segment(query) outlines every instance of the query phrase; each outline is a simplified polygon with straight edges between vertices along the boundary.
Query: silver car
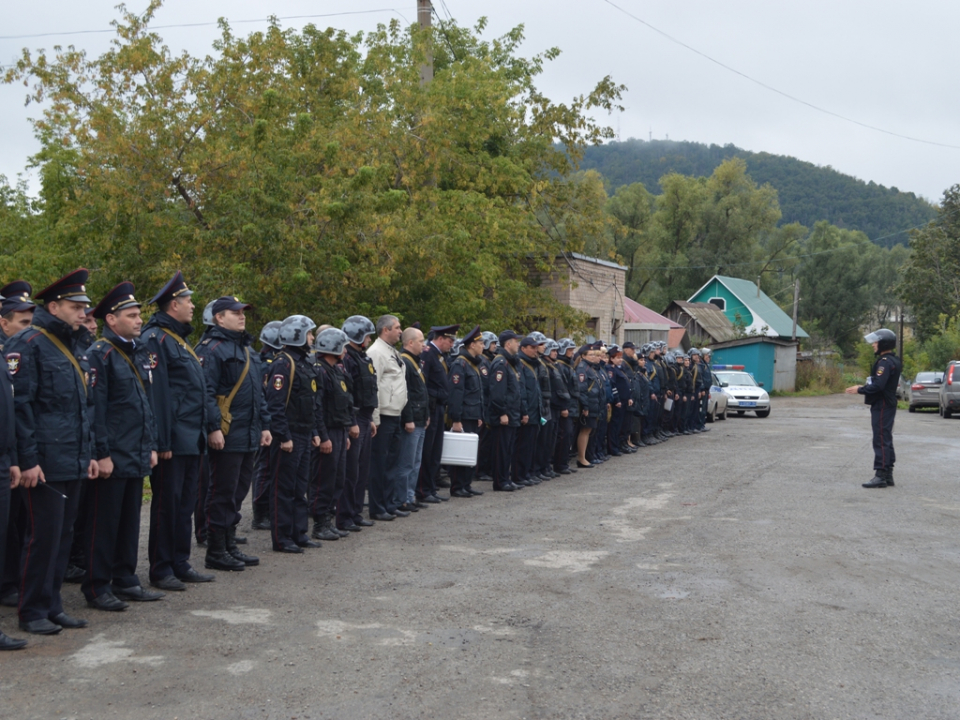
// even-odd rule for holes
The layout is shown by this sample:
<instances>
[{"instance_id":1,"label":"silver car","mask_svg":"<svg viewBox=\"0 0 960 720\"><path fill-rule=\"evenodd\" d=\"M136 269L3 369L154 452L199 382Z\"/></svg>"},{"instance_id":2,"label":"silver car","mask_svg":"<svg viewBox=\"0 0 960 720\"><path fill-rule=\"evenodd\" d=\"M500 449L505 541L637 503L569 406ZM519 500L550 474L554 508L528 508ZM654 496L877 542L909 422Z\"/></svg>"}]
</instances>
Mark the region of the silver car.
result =
<instances>
[{"instance_id":1,"label":"silver car","mask_svg":"<svg viewBox=\"0 0 960 720\"><path fill-rule=\"evenodd\" d=\"M769 416L771 408L769 394L759 385L751 374L743 371L726 371L718 370L715 374L720 383L720 387L727 398L727 410L736 412L740 417L749 411L754 411L759 419Z\"/></svg>"},{"instance_id":2,"label":"silver car","mask_svg":"<svg viewBox=\"0 0 960 720\"><path fill-rule=\"evenodd\" d=\"M931 372L919 372L911 384L908 399L909 404L908 411L912 413L918 408L940 406L940 391L943 380L943 373L929 371Z\"/></svg>"},{"instance_id":3,"label":"silver car","mask_svg":"<svg viewBox=\"0 0 960 720\"><path fill-rule=\"evenodd\" d=\"M727 416L727 397L720 385L720 381L715 374L712 374L712 381L708 397L707 414L707 422L714 422L718 419L722 420L726 420Z\"/></svg>"}]
</instances>

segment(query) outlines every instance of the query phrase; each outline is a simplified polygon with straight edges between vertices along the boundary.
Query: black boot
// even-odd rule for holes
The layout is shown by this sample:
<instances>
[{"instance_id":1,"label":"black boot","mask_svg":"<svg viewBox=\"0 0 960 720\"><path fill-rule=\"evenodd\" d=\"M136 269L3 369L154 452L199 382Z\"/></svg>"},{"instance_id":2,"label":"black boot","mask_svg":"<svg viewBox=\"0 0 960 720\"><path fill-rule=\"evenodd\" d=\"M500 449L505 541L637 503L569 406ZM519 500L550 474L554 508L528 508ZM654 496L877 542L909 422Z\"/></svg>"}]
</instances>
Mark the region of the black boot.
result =
<instances>
[{"instance_id":1,"label":"black boot","mask_svg":"<svg viewBox=\"0 0 960 720\"><path fill-rule=\"evenodd\" d=\"M262 508L254 504L254 515L251 527L251 529L258 530L270 530L271 526L269 518L269 508Z\"/></svg>"},{"instance_id":2,"label":"black boot","mask_svg":"<svg viewBox=\"0 0 960 720\"><path fill-rule=\"evenodd\" d=\"M877 469L874 477L868 482L862 484L862 487L871 489L876 488L885 488L889 485L886 480L885 471L881 469Z\"/></svg>"},{"instance_id":3,"label":"black boot","mask_svg":"<svg viewBox=\"0 0 960 720\"><path fill-rule=\"evenodd\" d=\"M226 531L222 528L210 526L208 533L208 542L205 560L205 568L226 571L243 571L245 567L244 563L236 559L226 551Z\"/></svg>"},{"instance_id":4,"label":"black boot","mask_svg":"<svg viewBox=\"0 0 960 720\"><path fill-rule=\"evenodd\" d=\"M323 515L315 521L313 531L311 537L325 541L336 541L340 539L340 535L332 527L332 515Z\"/></svg>"},{"instance_id":5,"label":"black boot","mask_svg":"<svg viewBox=\"0 0 960 720\"><path fill-rule=\"evenodd\" d=\"M893 469L892 467L885 470L885 478L886 482L889 487L894 487L895 485L893 477Z\"/></svg>"},{"instance_id":6,"label":"black boot","mask_svg":"<svg viewBox=\"0 0 960 720\"><path fill-rule=\"evenodd\" d=\"M238 549L237 545L236 530L236 526L232 526L226 530L225 541L225 549L227 553L237 560L241 562L246 566L254 566L258 565L260 561L258 557L245 554Z\"/></svg>"}]
</instances>

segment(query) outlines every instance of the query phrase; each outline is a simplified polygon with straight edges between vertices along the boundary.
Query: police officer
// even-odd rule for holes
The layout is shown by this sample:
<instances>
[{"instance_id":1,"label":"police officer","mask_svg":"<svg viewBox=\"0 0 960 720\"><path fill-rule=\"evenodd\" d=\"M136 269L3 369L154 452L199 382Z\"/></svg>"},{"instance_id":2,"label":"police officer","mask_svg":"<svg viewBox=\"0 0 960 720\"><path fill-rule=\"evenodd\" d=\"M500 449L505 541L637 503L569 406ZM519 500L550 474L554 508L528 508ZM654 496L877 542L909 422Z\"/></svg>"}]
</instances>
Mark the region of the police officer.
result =
<instances>
[{"instance_id":1,"label":"police officer","mask_svg":"<svg viewBox=\"0 0 960 720\"><path fill-rule=\"evenodd\" d=\"M647 445L656 445L663 441L659 437L660 429L659 420L662 407L662 388L661 384L662 374L659 365L656 361L656 349L652 343L647 343L640 349L646 360L646 376L648 381L649 395L649 402L647 412L644 419L643 433L640 439Z\"/></svg>"},{"instance_id":2,"label":"police officer","mask_svg":"<svg viewBox=\"0 0 960 720\"><path fill-rule=\"evenodd\" d=\"M521 424L518 429L513 466L512 482L518 486L532 486L540 484L541 480L534 472L535 457L542 416L542 399L538 373L540 362L538 356L539 340L529 334L522 339L518 356L519 362L517 368L521 375L522 396L521 417Z\"/></svg>"},{"instance_id":3,"label":"police officer","mask_svg":"<svg viewBox=\"0 0 960 720\"><path fill-rule=\"evenodd\" d=\"M407 399L401 414L403 429L398 460L398 487L405 490L405 503L399 508L409 512L417 512L428 507L429 499L417 500L416 490L422 456L422 449L426 428L429 423L429 398L424 377L420 365L420 357L424 342L422 331L417 328L409 327L402 332L401 340L403 349L401 357L405 372Z\"/></svg>"},{"instance_id":4,"label":"police officer","mask_svg":"<svg viewBox=\"0 0 960 720\"><path fill-rule=\"evenodd\" d=\"M86 294L87 270L81 268L63 277L36 295L45 305L35 310L32 325L5 343L5 356L14 387L17 437L17 455L21 470L21 497L27 508L28 520L22 548L19 616L21 629L34 634L54 634L65 628L84 628L88 622L65 614L60 593L73 538L74 522L77 516L82 478L95 478L100 470L94 456L86 368L81 366L77 341L89 299Z\"/></svg>"},{"instance_id":5,"label":"police officer","mask_svg":"<svg viewBox=\"0 0 960 720\"><path fill-rule=\"evenodd\" d=\"M624 369L624 361L622 349L614 344L609 351L610 363L608 367L608 375L616 391L616 403L614 403L608 437L609 454L616 456L636 452L627 446L627 442L633 415L633 389L629 378Z\"/></svg>"},{"instance_id":6,"label":"police officer","mask_svg":"<svg viewBox=\"0 0 960 720\"><path fill-rule=\"evenodd\" d=\"M205 565L209 569L236 571L259 564L259 558L239 551L236 540L236 530L241 517L240 508L252 484L258 450L271 444L270 419L266 404L259 356L252 351L253 337L246 332L246 311L253 307L233 296L223 296L214 301L210 309L214 323L196 349L203 368L206 391L206 426L210 474L205 513L209 536Z\"/></svg>"},{"instance_id":7,"label":"police officer","mask_svg":"<svg viewBox=\"0 0 960 720\"><path fill-rule=\"evenodd\" d=\"M312 331L317 325L304 315L291 315L282 322L278 338L283 347L272 364L266 388L268 410L272 439L271 452L276 458L270 462L275 469L268 492L272 545L275 552L302 554L304 547L320 547L305 534L308 528L308 508L306 495L310 477L311 447L319 447L317 387L315 369L308 356L309 347L313 340Z\"/></svg>"},{"instance_id":8,"label":"police officer","mask_svg":"<svg viewBox=\"0 0 960 720\"><path fill-rule=\"evenodd\" d=\"M452 426L452 432L478 434L484 424L485 396L481 362L483 342L479 324L463 338L459 355L451 364L450 373L450 392L448 398L448 413ZM456 466L451 468L451 497L468 498L483 494L483 491L473 489L471 485L475 467Z\"/></svg>"},{"instance_id":9,"label":"police officer","mask_svg":"<svg viewBox=\"0 0 960 720\"><path fill-rule=\"evenodd\" d=\"M20 485L20 469L18 465L17 452L16 422L14 405L13 382L5 363L0 369L0 577L3 577L8 529L8 521L12 524L10 514L12 489ZM0 631L0 652L20 649L27 644L25 640L12 638ZM0 302L5 299L0 295Z\"/></svg>"},{"instance_id":10,"label":"police officer","mask_svg":"<svg viewBox=\"0 0 960 720\"><path fill-rule=\"evenodd\" d=\"M592 469L596 465L588 459L588 450L592 436L596 431L600 414L606 410L604 385L598 373L597 361L599 357L600 343L582 346L579 352L580 356L574 367L579 385L580 408L579 419L579 433L577 439L578 469Z\"/></svg>"},{"instance_id":11,"label":"police officer","mask_svg":"<svg viewBox=\"0 0 960 720\"><path fill-rule=\"evenodd\" d=\"M201 456L200 479L194 513L194 525L197 544L202 546L207 544L207 494L210 484L209 452ZM202 314L202 321L204 329L200 339L194 349L200 357L200 350L210 331L215 325L213 317L213 307L217 300L215 299L207 303Z\"/></svg>"},{"instance_id":12,"label":"police officer","mask_svg":"<svg viewBox=\"0 0 960 720\"><path fill-rule=\"evenodd\" d=\"M177 272L149 302L159 308L144 327L142 337L148 353L148 369L152 372L153 381L147 388L157 425L159 460L151 475L152 500L148 549L150 583L161 590L184 591L187 583L211 582L215 576L197 571L190 565L191 539L191 521L195 508L200 476L201 457L206 449L205 381L202 367L196 353L186 341L193 329L190 323L195 309L181 271Z\"/></svg>"},{"instance_id":13,"label":"police officer","mask_svg":"<svg viewBox=\"0 0 960 720\"><path fill-rule=\"evenodd\" d=\"M314 520L312 537L317 540L337 541L341 537L334 525L338 502L345 484L347 468L347 454L351 443L349 433L355 425L354 396L349 385L350 379L341 361L348 343L348 337L342 330L330 327L318 333L315 343L318 393L317 403L319 407L317 429L321 442L319 446L320 460L319 474L311 478L309 498L310 512Z\"/></svg>"},{"instance_id":14,"label":"police officer","mask_svg":"<svg viewBox=\"0 0 960 720\"><path fill-rule=\"evenodd\" d=\"M846 393L864 395L865 404L870 405L873 440L875 477L861 486L865 488L882 488L894 486L893 469L896 459L892 437L892 433L897 407L896 391L898 387L902 369L901 361L894 353L896 346L896 336L894 332L884 327L865 336L866 342L871 343L877 358L864 385L847 387Z\"/></svg>"},{"instance_id":15,"label":"police officer","mask_svg":"<svg viewBox=\"0 0 960 720\"><path fill-rule=\"evenodd\" d=\"M550 404L551 420L548 424L550 434L549 441L544 447L544 466L543 471L552 478L568 473L562 473L555 468L558 444L566 437L565 427L561 436L561 429L569 418L570 408L570 394L565 373L558 359L559 345L554 339L548 339L541 360L549 374L550 382Z\"/></svg>"},{"instance_id":16,"label":"police officer","mask_svg":"<svg viewBox=\"0 0 960 720\"><path fill-rule=\"evenodd\" d=\"M490 442L493 454L491 466L494 490L512 492L525 487L516 485L511 480L512 467L515 451L517 429L521 426L523 394L518 354L520 338L513 330L505 330L498 335L499 353L492 363L490 371L490 391L487 409L488 426L491 436Z\"/></svg>"},{"instance_id":17,"label":"police officer","mask_svg":"<svg viewBox=\"0 0 960 720\"><path fill-rule=\"evenodd\" d=\"M19 596L21 540L24 533L27 519L25 506L19 501L19 493L11 494L11 504L9 522L7 527L4 569L0 576L0 606L17 607L19 603ZM32 291L30 283L18 279L0 288L0 295L3 299L0 303L0 357L2 357L5 341L30 325L36 305L30 298Z\"/></svg>"},{"instance_id":18,"label":"police officer","mask_svg":"<svg viewBox=\"0 0 960 720\"><path fill-rule=\"evenodd\" d=\"M250 529L270 530L269 511L269 502L267 492L272 477L270 460L272 456L268 447L262 447L258 454L256 476L253 499L253 520ZM282 347L279 341L279 331L282 321L269 321L261 330L259 339L261 343L260 358L261 363L262 383L266 389L269 378L270 366Z\"/></svg>"},{"instance_id":19,"label":"police officer","mask_svg":"<svg viewBox=\"0 0 960 720\"><path fill-rule=\"evenodd\" d=\"M552 385L547 354L547 344L552 341L539 331L530 334L537 340L537 359L539 363L536 367L537 377L540 390L541 401L540 406L541 424L538 432L536 450L533 468L533 477L542 480L550 480L556 476L551 467L552 454L556 440L556 421L553 413L552 390Z\"/></svg>"},{"instance_id":20,"label":"police officer","mask_svg":"<svg viewBox=\"0 0 960 720\"><path fill-rule=\"evenodd\" d=\"M562 338L558 341L557 360L556 366L562 374L566 388L568 400L566 416L562 414L558 420L558 438L554 458L554 471L560 474L571 474L576 472L576 468L571 468L569 464L571 453L575 451L576 438L578 433L577 424L579 417L579 382L572 363L576 345L570 338Z\"/></svg>"},{"instance_id":21,"label":"police officer","mask_svg":"<svg viewBox=\"0 0 960 720\"><path fill-rule=\"evenodd\" d=\"M140 532L143 480L157 463L156 425L146 389L153 379L144 346L138 342L143 324L140 313L141 303L135 299L133 283L123 282L109 291L94 309L94 317L104 322L103 337L88 348L89 387L94 407L93 425L99 474L97 479L89 481L82 511L86 519L84 537L85 573L81 588L89 606L100 610L119 611L128 607L126 600L154 601L163 597L164 593L144 588L136 573Z\"/></svg>"},{"instance_id":22,"label":"police officer","mask_svg":"<svg viewBox=\"0 0 960 720\"><path fill-rule=\"evenodd\" d=\"M371 463L372 442L377 430L373 417L378 405L378 378L372 361L364 352L376 334L375 324L367 317L356 315L347 318L341 329L347 336L348 342L342 365L353 382L349 383L352 392L354 421L349 429L350 445L346 460L346 480L337 505L336 528L343 530L351 525L361 527L363 505L368 486ZM391 508L407 502L405 486L399 503L391 503Z\"/></svg>"},{"instance_id":23,"label":"police officer","mask_svg":"<svg viewBox=\"0 0 960 720\"><path fill-rule=\"evenodd\" d=\"M437 494L438 488L448 486L439 477L442 453L446 408L449 392L449 368L446 358L451 349L456 338L456 333L460 326L456 325L430 327L428 341L421 354L422 368L430 398L431 421L425 433L422 462L418 482L417 497L422 498L433 496L441 500L448 499Z\"/></svg>"},{"instance_id":24,"label":"police officer","mask_svg":"<svg viewBox=\"0 0 960 720\"><path fill-rule=\"evenodd\" d=\"M484 388L485 398L489 398L490 386L490 371L491 365L497 354L498 338L496 334L490 331L483 331L481 335L483 339L483 350L480 367L484 382ZM478 453L477 480L492 481L491 460L493 456L493 449L490 442L489 428L486 423L480 430L480 441Z\"/></svg>"}]
</instances>

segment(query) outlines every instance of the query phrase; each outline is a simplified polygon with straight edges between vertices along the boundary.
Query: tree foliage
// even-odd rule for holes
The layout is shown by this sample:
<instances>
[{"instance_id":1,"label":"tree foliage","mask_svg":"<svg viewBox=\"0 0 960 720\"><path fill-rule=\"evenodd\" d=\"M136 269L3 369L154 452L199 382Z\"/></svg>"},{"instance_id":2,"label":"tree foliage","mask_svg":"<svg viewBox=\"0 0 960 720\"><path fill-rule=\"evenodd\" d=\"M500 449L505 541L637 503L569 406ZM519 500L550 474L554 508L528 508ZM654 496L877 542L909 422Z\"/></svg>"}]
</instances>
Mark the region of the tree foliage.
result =
<instances>
[{"instance_id":1,"label":"tree foliage","mask_svg":"<svg viewBox=\"0 0 960 720\"><path fill-rule=\"evenodd\" d=\"M561 252L582 250L591 229L603 226L605 196L585 196L573 171L586 146L612 134L588 114L614 108L623 88L605 77L592 91L565 104L550 101L534 83L557 49L527 59L518 56L522 27L492 41L482 39L483 21L473 30L449 24L431 34L393 22L363 36L307 25L301 32L271 27L239 38L225 21L211 56L174 55L149 27L160 1L154 0L141 16L122 10L111 50L94 59L73 48L24 54L4 78L28 86L28 101L44 103L43 115L33 123L43 147L33 161L41 170L42 190L37 210L58 270L84 264L92 270L91 289L99 294L123 278L135 281L145 296L180 267L203 300L227 293L241 295L257 307L261 322L298 311L332 323L350 314L390 312L425 323L457 321L506 326L529 314L560 316L569 328L578 318L526 281L530 265L548 272ZM27 246L11 260L25 274L39 262ZM435 61L434 81L421 84L418 70L431 53Z\"/></svg>"}]
</instances>

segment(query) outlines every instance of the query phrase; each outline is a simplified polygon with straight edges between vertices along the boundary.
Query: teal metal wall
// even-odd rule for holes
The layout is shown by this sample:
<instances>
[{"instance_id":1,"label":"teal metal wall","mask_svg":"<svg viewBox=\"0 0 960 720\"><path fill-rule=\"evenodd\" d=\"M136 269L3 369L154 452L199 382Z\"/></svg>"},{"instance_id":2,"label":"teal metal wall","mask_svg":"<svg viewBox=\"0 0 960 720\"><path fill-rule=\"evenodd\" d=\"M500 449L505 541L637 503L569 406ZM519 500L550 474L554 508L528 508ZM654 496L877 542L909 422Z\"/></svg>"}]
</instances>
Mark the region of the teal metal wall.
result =
<instances>
[{"instance_id":1,"label":"teal metal wall","mask_svg":"<svg viewBox=\"0 0 960 720\"><path fill-rule=\"evenodd\" d=\"M752 373L758 383L762 382L765 390L769 391L774 388L775 360L775 354L776 346L771 343L765 343L758 340L757 342L726 348L713 350L712 364L743 365L746 372Z\"/></svg>"}]
</instances>

